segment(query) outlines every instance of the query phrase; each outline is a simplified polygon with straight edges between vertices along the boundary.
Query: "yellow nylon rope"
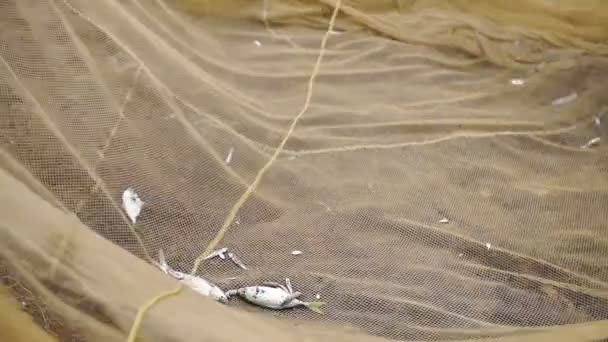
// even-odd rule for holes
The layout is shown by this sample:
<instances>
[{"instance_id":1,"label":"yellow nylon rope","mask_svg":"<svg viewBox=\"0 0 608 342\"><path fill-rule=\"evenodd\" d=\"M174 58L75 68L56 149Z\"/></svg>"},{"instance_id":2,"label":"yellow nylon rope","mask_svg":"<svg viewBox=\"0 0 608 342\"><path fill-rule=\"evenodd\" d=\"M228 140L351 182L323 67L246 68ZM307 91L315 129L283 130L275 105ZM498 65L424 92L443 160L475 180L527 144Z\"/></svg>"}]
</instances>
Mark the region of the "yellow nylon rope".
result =
<instances>
[{"instance_id":1,"label":"yellow nylon rope","mask_svg":"<svg viewBox=\"0 0 608 342\"><path fill-rule=\"evenodd\" d=\"M179 282L175 289L170 291L164 292L154 297L139 307L136 317L133 323L128 336L127 342L135 342L137 336L139 332L145 313L154 305L158 302L165 298L178 294L182 288L182 284Z\"/></svg>"}]
</instances>

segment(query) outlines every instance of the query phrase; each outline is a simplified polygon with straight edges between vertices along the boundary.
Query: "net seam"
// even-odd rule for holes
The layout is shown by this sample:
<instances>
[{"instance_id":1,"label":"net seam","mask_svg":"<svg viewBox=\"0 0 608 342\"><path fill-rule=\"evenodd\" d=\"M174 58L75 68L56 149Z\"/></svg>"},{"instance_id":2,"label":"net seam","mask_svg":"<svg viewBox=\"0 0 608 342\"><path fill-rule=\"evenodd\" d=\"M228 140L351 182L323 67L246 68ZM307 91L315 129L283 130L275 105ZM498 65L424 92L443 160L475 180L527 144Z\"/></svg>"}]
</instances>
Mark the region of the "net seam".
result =
<instances>
[{"instance_id":1,"label":"net seam","mask_svg":"<svg viewBox=\"0 0 608 342\"><path fill-rule=\"evenodd\" d=\"M126 119L125 112L126 107L129 102L131 98L136 84L139 78L142 69L138 67L136 71L132 82L122 102L121 107L119 111L119 117L118 119L112 128L108 137L104 143L103 147L96 151L99 157L99 158L94 161L92 170L96 173L99 163L105 159L105 155L114 138L123 119ZM80 200L77 204L74 211L77 216L86 202L96 193L99 188L99 184L96 178L95 185L91 189L89 195L85 198Z\"/></svg>"},{"instance_id":2,"label":"net seam","mask_svg":"<svg viewBox=\"0 0 608 342\"><path fill-rule=\"evenodd\" d=\"M565 133L574 130L579 127L580 123L576 123L567 127L551 130L522 132L506 131L489 133L467 134L455 134L442 136L438 138L419 141L404 142L389 144L377 144L357 145L331 148L307 150L301 150L295 151L287 150L283 151L288 154L304 155L308 155L343 152L349 152L362 150L381 149L390 149L402 147L430 145L464 138L478 139L499 137L503 136L508 137L526 137L530 138L540 136L544 136Z\"/></svg>"},{"instance_id":3,"label":"net seam","mask_svg":"<svg viewBox=\"0 0 608 342\"><path fill-rule=\"evenodd\" d=\"M118 130L120 124L126 117L124 113L126 106L131 98L134 89L140 74L141 68L138 68L135 73L131 86L128 90L122 102L121 108L119 112L119 117L112 129L102 148L96 151L99 157L93 162L92 169L95 183L91 188L88 195L77 203L74 209L74 214L78 216L83 207L94 194L98 191L102 184L97 176L97 169L100 162L105 159L105 154ZM56 257L50 267L49 274L54 278L58 266L65 254L70 241L65 234L64 237L60 243ZM151 259L146 249L143 249L145 255L150 259ZM140 240L139 236L135 234L136 239ZM139 241L142 246L144 241Z\"/></svg>"}]
</instances>

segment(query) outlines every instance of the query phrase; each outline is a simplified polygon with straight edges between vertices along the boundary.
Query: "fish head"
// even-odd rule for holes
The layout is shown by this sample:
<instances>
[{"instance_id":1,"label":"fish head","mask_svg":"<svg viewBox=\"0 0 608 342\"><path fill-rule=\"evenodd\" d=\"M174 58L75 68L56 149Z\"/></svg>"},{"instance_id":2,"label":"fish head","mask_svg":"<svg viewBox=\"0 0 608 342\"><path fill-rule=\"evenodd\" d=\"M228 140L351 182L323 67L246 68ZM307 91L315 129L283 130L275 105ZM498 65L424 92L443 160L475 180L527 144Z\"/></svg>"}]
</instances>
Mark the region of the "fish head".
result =
<instances>
[{"instance_id":1,"label":"fish head","mask_svg":"<svg viewBox=\"0 0 608 342\"><path fill-rule=\"evenodd\" d=\"M219 288L214 286L215 287L212 287L210 295L211 295L211 297L220 302L225 304L228 303L229 300L227 295L226 295L224 291Z\"/></svg>"},{"instance_id":2,"label":"fish head","mask_svg":"<svg viewBox=\"0 0 608 342\"><path fill-rule=\"evenodd\" d=\"M251 287L247 287L239 289L239 293L242 297L254 300L258 298L260 294L264 293L265 292L263 288L264 287L254 286L249 286Z\"/></svg>"}]
</instances>

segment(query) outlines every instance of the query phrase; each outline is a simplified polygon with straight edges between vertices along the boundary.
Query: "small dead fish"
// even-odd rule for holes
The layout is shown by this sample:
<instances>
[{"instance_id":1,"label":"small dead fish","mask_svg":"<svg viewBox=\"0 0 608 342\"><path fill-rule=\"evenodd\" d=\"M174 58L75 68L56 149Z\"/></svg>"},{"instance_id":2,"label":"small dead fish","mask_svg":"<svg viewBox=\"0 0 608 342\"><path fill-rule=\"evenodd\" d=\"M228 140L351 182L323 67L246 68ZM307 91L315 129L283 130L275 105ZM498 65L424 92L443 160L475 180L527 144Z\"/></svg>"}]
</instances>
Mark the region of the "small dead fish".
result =
<instances>
[{"instance_id":1,"label":"small dead fish","mask_svg":"<svg viewBox=\"0 0 608 342\"><path fill-rule=\"evenodd\" d=\"M214 251L205 257L203 260L207 260L218 256L222 259L225 259L224 253L228 252L227 251L227 248L222 248L215 251Z\"/></svg>"},{"instance_id":2,"label":"small dead fish","mask_svg":"<svg viewBox=\"0 0 608 342\"><path fill-rule=\"evenodd\" d=\"M164 253L161 248L159 251L159 262L155 264L165 273L173 277L192 289L194 291L205 296L210 297L215 300L223 303L227 303L228 297L222 289L204 278L184 273L171 269L168 265L165 258Z\"/></svg>"},{"instance_id":3,"label":"small dead fish","mask_svg":"<svg viewBox=\"0 0 608 342\"><path fill-rule=\"evenodd\" d=\"M185 277L180 281L195 291L205 296L210 297L215 300L224 303L228 303L228 298L223 290L214 284L203 278L186 274L185 273Z\"/></svg>"},{"instance_id":4,"label":"small dead fish","mask_svg":"<svg viewBox=\"0 0 608 342\"><path fill-rule=\"evenodd\" d=\"M141 200L136 192L130 187L123 192L122 197L122 206L130 220L135 224L145 202Z\"/></svg>"},{"instance_id":5,"label":"small dead fish","mask_svg":"<svg viewBox=\"0 0 608 342\"><path fill-rule=\"evenodd\" d=\"M228 252L228 256L236 265L245 270L249 269L243 264L243 263L234 253L230 252Z\"/></svg>"},{"instance_id":6,"label":"small dead fish","mask_svg":"<svg viewBox=\"0 0 608 342\"><path fill-rule=\"evenodd\" d=\"M579 95L575 92L572 92L571 94L558 98L552 101L551 105L562 105L570 102L575 100L578 96Z\"/></svg>"},{"instance_id":7,"label":"small dead fish","mask_svg":"<svg viewBox=\"0 0 608 342\"><path fill-rule=\"evenodd\" d=\"M449 220L446 218L444 218L440 220L439 223L441 223L445 224L449 223Z\"/></svg>"},{"instance_id":8,"label":"small dead fish","mask_svg":"<svg viewBox=\"0 0 608 342\"><path fill-rule=\"evenodd\" d=\"M601 139L600 137L596 137L590 140L585 144L580 147L583 149L585 149L593 147L599 144Z\"/></svg>"},{"instance_id":9,"label":"small dead fish","mask_svg":"<svg viewBox=\"0 0 608 342\"><path fill-rule=\"evenodd\" d=\"M295 256L300 255L304 252L301 251L299 250L295 250L290 253Z\"/></svg>"},{"instance_id":10,"label":"small dead fish","mask_svg":"<svg viewBox=\"0 0 608 342\"><path fill-rule=\"evenodd\" d=\"M511 84L514 85L523 85L527 82L523 79L519 78L514 78L516 79L511 79Z\"/></svg>"},{"instance_id":11,"label":"small dead fish","mask_svg":"<svg viewBox=\"0 0 608 342\"><path fill-rule=\"evenodd\" d=\"M235 148L231 147L225 161L227 163L225 164L230 164L233 155L234 149Z\"/></svg>"},{"instance_id":12,"label":"small dead fish","mask_svg":"<svg viewBox=\"0 0 608 342\"><path fill-rule=\"evenodd\" d=\"M228 291L227 294L229 297L233 295L238 295L250 303L271 309L280 310L300 306L304 306L317 313L322 314L324 313L319 307L325 304L325 302L313 301L315 302L307 302L297 299L302 294L298 292L291 292L283 285L276 283L266 283L266 286L251 286Z\"/></svg>"}]
</instances>

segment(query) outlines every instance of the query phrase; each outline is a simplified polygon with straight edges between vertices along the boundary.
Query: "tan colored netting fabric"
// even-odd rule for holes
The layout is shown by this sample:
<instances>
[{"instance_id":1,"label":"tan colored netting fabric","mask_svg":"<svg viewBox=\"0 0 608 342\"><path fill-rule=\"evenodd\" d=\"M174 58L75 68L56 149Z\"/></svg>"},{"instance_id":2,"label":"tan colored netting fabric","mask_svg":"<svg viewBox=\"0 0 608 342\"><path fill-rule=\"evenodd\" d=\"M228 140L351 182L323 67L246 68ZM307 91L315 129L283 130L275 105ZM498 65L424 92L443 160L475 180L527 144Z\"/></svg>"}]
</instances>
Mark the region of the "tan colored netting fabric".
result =
<instances>
[{"instance_id":1,"label":"tan colored netting fabric","mask_svg":"<svg viewBox=\"0 0 608 342\"><path fill-rule=\"evenodd\" d=\"M361 1L342 1L335 28L326 35L336 1L178 1L0 0L0 182L1 186L0 257L57 314L91 341L125 340L138 308L151 298L174 287L176 283L148 263L162 247L172 267L187 273L227 221L227 229L217 245L234 251L250 269L244 270L218 258L202 262L199 272L226 289L289 277L307 301L319 294L326 303L324 317L304 310L269 311L234 300L226 307L186 290L155 305L145 314L139 335L149 341L236 340L462 340L476 338L527 340L587 340L608 338L608 155L605 142L608 124L605 96L608 89L608 3L601 1ZM131 223L121 208L121 195L132 186L146 204L136 224ZM328 39L317 77L310 81L324 35ZM589 149L580 147L597 136L604 140ZM232 208L239 208L233 220L227 219Z\"/></svg>"}]
</instances>

